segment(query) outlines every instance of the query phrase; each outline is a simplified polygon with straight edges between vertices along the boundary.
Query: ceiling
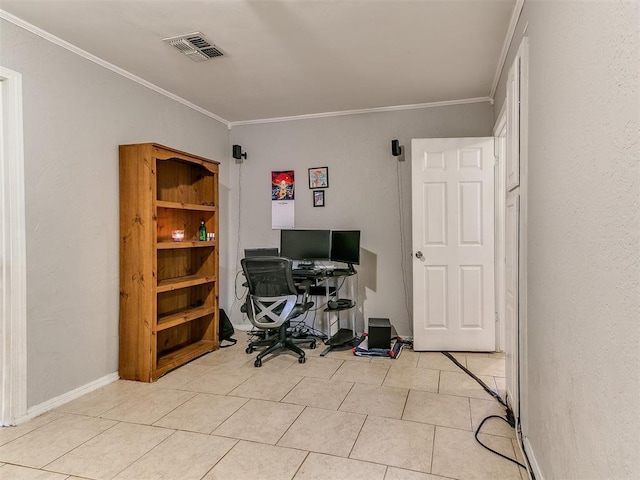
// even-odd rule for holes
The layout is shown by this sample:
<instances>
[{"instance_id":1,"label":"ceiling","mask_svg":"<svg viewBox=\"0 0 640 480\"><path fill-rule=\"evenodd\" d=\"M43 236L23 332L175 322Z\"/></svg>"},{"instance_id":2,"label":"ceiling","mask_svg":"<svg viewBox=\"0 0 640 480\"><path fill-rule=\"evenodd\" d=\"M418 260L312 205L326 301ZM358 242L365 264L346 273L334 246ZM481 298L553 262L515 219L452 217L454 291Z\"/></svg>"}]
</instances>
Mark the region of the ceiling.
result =
<instances>
[{"instance_id":1,"label":"ceiling","mask_svg":"<svg viewBox=\"0 0 640 480\"><path fill-rule=\"evenodd\" d=\"M496 73L502 62L503 50L516 0L121 0L0 0L0 8L11 15L187 101L223 120L232 123L264 119L442 102L453 102L490 97L495 89ZM226 55L203 62L195 62L165 43L162 38L200 31Z\"/></svg>"}]
</instances>

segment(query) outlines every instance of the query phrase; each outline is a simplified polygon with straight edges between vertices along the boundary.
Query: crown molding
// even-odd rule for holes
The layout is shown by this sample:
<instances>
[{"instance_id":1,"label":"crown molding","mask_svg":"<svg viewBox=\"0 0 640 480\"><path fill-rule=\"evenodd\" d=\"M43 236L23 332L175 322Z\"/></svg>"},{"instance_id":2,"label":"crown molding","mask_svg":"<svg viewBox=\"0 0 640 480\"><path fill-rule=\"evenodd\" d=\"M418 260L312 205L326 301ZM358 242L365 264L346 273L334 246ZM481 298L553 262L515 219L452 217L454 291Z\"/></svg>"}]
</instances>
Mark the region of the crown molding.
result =
<instances>
[{"instance_id":1,"label":"crown molding","mask_svg":"<svg viewBox=\"0 0 640 480\"><path fill-rule=\"evenodd\" d=\"M416 104L383 107L379 107L364 109L341 111L328 112L293 116L268 118L262 119L230 122L230 128L235 126L293 121L322 118L383 112L398 111L431 108L446 106L470 104L474 103L491 102L490 97L479 97L475 98L446 101Z\"/></svg>"},{"instance_id":2,"label":"crown molding","mask_svg":"<svg viewBox=\"0 0 640 480\"><path fill-rule=\"evenodd\" d=\"M114 65L82 49L15 16L4 10L0 9L0 18L1 18L38 36L72 52L86 59L118 74L190 108L225 125L229 128L230 126L229 121L178 96L121 68Z\"/></svg>"},{"instance_id":3,"label":"crown molding","mask_svg":"<svg viewBox=\"0 0 640 480\"><path fill-rule=\"evenodd\" d=\"M282 117L278 117L238 121L229 121L123 69L112 64L80 48L15 16L4 10L0 9L0 18L10 22L36 35L135 82L190 108L225 125L230 129L234 126L282 122L365 114L431 108L487 102L493 104L493 98L499 77L502 70L517 21L524 0L517 0L512 17L507 37L503 46L503 50L490 96L437 102L371 108L317 113Z\"/></svg>"}]
</instances>

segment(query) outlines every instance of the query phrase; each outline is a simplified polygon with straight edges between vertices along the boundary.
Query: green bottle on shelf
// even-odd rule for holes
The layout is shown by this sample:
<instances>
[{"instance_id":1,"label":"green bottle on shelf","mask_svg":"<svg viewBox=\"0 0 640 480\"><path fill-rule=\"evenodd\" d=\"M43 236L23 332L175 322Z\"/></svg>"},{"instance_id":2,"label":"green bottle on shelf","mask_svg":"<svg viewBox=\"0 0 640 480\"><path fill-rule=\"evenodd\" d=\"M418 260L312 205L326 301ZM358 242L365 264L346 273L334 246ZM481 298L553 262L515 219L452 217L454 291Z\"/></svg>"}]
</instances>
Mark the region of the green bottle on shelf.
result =
<instances>
[{"instance_id":1,"label":"green bottle on shelf","mask_svg":"<svg viewBox=\"0 0 640 480\"><path fill-rule=\"evenodd\" d=\"M204 220L201 220L200 226L199 229L199 240L202 241L206 241L207 239L207 233L205 224Z\"/></svg>"}]
</instances>

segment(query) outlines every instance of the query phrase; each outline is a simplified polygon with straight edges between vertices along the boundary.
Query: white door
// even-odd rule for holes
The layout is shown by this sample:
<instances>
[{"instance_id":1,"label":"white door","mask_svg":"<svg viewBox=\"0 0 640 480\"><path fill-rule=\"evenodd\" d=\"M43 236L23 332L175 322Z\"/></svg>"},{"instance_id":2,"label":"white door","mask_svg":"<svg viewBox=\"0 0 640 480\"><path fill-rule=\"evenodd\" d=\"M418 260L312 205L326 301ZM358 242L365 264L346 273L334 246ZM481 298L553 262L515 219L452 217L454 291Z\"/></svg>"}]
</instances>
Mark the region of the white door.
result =
<instances>
[{"instance_id":1,"label":"white door","mask_svg":"<svg viewBox=\"0 0 640 480\"><path fill-rule=\"evenodd\" d=\"M412 140L412 202L414 345L415 350L456 351L493 351L495 347L494 270L494 138L416 139Z\"/></svg>"},{"instance_id":2,"label":"white door","mask_svg":"<svg viewBox=\"0 0 640 480\"><path fill-rule=\"evenodd\" d=\"M506 389L510 404L517 418L519 412L518 381L518 303L518 277L519 271L518 267L519 249L519 194L511 192L507 195L505 221L505 309L506 365Z\"/></svg>"}]
</instances>

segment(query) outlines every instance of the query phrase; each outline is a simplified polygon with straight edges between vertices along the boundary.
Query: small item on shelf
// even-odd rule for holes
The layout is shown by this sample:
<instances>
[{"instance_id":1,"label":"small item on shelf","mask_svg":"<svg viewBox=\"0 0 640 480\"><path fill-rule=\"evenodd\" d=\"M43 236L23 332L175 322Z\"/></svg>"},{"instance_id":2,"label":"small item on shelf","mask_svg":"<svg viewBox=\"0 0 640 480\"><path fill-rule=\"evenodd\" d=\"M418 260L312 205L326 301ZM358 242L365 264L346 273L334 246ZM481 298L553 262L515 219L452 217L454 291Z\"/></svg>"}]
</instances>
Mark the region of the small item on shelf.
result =
<instances>
[{"instance_id":1,"label":"small item on shelf","mask_svg":"<svg viewBox=\"0 0 640 480\"><path fill-rule=\"evenodd\" d=\"M184 239L184 230L172 230L172 240L175 242L182 242Z\"/></svg>"},{"instance_id":2,"label":"small item on shelf","mask_svg":"<svg viewBox=\"0 0 640 480\"><path fill-rule=\"evenodd\" d=\"M202 219L200 224L199 231L199 240L202 241L207 241L207 233L205 223L204 219L203 221Z\"/></svg>"},{"instance_id":3,"label":"small item on shelf","mask_svg":"<svg viewBox=\"0 0 640 480\"><path fill-rule=\"evenodd\" d=\"M215 233L211 232L207 233L207 241L211 241L209 242L215 241Z\"/></svg>"}]
</instances>

